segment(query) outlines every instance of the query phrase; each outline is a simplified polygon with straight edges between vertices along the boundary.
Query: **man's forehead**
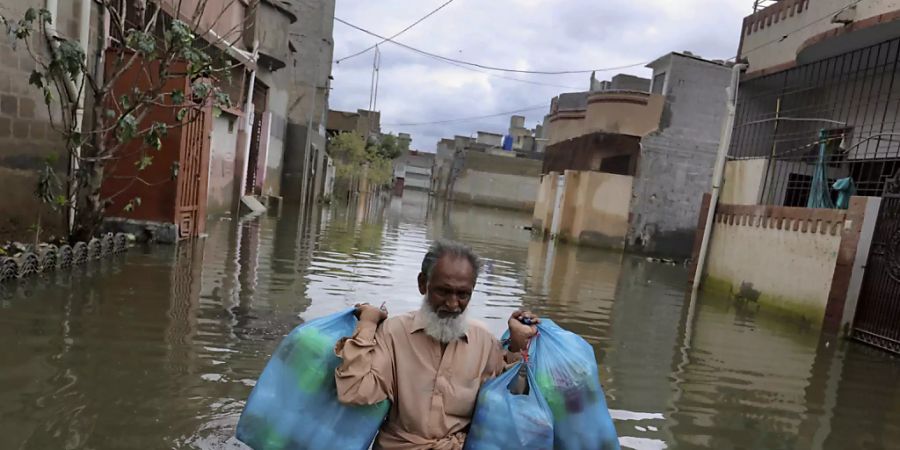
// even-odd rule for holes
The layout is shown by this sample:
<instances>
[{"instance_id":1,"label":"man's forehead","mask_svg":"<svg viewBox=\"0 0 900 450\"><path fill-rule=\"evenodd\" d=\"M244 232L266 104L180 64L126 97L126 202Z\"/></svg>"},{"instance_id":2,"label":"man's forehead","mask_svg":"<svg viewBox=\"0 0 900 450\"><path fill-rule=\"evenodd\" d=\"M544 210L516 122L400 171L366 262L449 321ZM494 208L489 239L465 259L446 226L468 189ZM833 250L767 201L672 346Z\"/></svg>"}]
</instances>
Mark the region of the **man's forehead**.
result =
<instances>
[{"instance_id":1,"label":"man's forehead","mask_svg":"<svg viewBox=\"0 0 900 450\"><path fill-rule=\"evenodd\" d=\"M461 255L447 254L439 258L436 263L434 273L435 275L439 274L445 276L459 276L474 277L474 268L468 258Z\"/></svg>"}]
</instances>

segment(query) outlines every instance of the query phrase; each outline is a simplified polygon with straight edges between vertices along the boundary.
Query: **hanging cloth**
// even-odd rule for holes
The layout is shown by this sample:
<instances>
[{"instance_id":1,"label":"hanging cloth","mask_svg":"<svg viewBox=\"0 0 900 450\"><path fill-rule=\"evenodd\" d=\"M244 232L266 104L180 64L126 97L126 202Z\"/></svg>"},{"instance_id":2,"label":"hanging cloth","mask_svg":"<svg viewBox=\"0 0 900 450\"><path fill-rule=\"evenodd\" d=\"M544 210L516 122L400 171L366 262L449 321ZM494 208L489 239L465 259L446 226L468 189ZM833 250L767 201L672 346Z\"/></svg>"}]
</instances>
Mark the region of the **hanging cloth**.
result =
<instances>
[{"instance_id":1,"label":"hanging cloth","mask_svg":"<svg viewBox=\"0 0 900 450\"><path fill-rule=\"evenodd\" d=\"M852 177L847 177L838 180L833 184L832 188L838 192L838 198L836 204L836 208L841 209L849 209L849 202L851 197L856 194L856 188L854 183Z\"/></svg>"},{"instance_id":2,"label":"hanging cloth","mask_svg":"<svg viewBox=\"0 0 900 450\"><path fill-rule=\"evenodd\" d=\"M815 167L807 205L808 208L827 208L831 209L836 208L831 197L830 187L828 182L826 161L827 147L827 143L825 131L821 130L819 136L819 155Z\"/></svg>"}]
</instances>

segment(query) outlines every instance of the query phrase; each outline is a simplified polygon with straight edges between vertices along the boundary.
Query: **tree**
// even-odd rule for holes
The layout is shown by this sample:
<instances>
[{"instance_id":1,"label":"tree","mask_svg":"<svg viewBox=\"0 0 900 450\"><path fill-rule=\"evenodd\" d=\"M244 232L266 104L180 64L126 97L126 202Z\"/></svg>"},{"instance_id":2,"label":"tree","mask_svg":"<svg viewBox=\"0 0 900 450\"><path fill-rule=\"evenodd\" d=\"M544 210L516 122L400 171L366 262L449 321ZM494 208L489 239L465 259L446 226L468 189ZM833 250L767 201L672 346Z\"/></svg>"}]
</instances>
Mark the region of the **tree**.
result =
<instances>
[{"instance_id":1,"label":"tree","mask_svg":"<svg viewBox=\"0 0 900 450\"><path fill-rule=\"evenodd\" d=\"M371 144L367 146L361 137L354 133L341 133L331 139L329 144L330 154L334 158L336 175L337 179L344 182L350 182L361 179L365 173L369 182L376 186L387 186L392 181L393 171L391 158L386 158L391 154L382 148L391 149L377 144Z\"/></svg>"},{"instance_id":2,"label":"tree","mask_svg":"<svg viewBox=\"0 0 900 450\"><path fill-rule=\"evenodd\" d=\"M228 42L234 32L217 35L211 32L227 9L240 0L232 0L213 21L204 19L207 0L191 1L192 7L182 10L182 0L98 0L109 18L113 41L106 66L98 71L90 69L85 51L76 42L54 34L49 26L54 19L48 10L29 8L21 19L0 16L14 45L23 45L37 67L30 75L29 84L41 91L52 127L63 139L68 156L76 170L66 177L69 195L53 188L58 185L43 178L37 192L42 201L74 210L75 216L70 238L86 240L96 235L110 203L128 189L103 197L101 191L109 165L126 158L135 158L133 143L139 142L135 176L130 179L128 186L139 183L151 188L159 182L142 178L142 174L153 162L154 154L160 151L167 133L198 118L204 109L210 109L215 113L231 105L230 96L221 88L229 82L234 66L226 53L215 48L213 44L232 49L241 35ZM142 84L123 91L124 77L140 69ZM150 120L150 113L161 108L170 111L169 120ZM172 88L174 80L189 80L189 89ZM128 200L125 210L140 207L140 196ZM164 13L162 3L175 7L175 18ZM208 35L219 36L210 43L200 40Z\"/></svg>"},{"instance_id":3,"label":"tree","mask_svg":"<svg viewBox=\"0 0 900 450\"><path fill-rule=\"evenodd\" d=\"M334 160L336 177L341 180L348 180L353 177L359 177L366 162L366 148L362 139L354 133L341 133L331 139L329 146L331 155Z\"/></svg>"},{"instance_id":4,"label":"tree","mask_svg":"<svg viewBox=\"0 0 900 450\"><path fill-rule=\"evenodd\" d=\"M398 157L402 154L402 150L399 145L398 140L393 134L384 134L377 140L373 140L369 146L370 152L377 154L380 157L387 160L392 160Z\"/></svg>"}]
</instances>

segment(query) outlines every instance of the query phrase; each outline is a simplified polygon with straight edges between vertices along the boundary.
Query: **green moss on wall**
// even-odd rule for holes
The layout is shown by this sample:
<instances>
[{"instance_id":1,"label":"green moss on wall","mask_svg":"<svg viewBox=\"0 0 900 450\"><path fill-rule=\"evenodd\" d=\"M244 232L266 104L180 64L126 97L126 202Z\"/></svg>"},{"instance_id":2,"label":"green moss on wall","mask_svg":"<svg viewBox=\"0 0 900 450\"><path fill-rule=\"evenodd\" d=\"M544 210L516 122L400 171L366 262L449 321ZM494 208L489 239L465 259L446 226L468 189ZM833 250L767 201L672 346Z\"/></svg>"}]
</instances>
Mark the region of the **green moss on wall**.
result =
<instances>
[{"instance_id":1,"label":"green moss on wall","mask_svg":"<svg viewBox=\"0 0 900 450\"><path fill-rule=\"evenodd\" d=\"M760 305L760 309L764 309L771 313L783 316L788 319L799 321L813 328L821 328L825 313L824 301L821 307L810 305L798 299L782 296L774 295L754 286L760 293L759 298L755 301ZM706 276L701 287L704 293L735 300L741 286L724 279Z\"/></svg>"}]
</instances>

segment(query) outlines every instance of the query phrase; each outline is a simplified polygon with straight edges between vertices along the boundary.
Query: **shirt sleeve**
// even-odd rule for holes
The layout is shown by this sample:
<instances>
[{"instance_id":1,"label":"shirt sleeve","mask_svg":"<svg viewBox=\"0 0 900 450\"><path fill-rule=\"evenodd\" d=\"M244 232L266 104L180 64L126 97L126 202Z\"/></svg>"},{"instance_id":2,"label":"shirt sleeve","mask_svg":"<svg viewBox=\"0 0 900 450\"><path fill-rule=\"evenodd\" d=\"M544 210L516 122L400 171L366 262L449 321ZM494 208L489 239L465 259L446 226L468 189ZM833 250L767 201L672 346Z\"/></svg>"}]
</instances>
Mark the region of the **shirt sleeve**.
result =
<instances>
[{"instance_id":1,"label":"shirt sleeve","mask_svg":"<svg viewBox=\"0 0 900 450\"><path fill-rule=\"evenodd\" d=\"M494 339L492 343L491 350L485 372L485 379L493 378L499 375L503 372L517 363L522 358L520 353L511 352L502 345L498 340Z\"/></svg>"},{"instance_id":2,"label":"shirt sleeve","mask_svg":"<svg viewBox=\"0 0 900 450\"><path fill-rule=\"evenodd\" d=\"M343 360L335 371L338 399L341 403L357 405L374 405L386 399L393 399L393 351L390 339L384 330L384 326L379 327L369 322L360 322L353 336L349 338L344 338L337 342L334 353Z\"/></svg>"}]
</instances>

